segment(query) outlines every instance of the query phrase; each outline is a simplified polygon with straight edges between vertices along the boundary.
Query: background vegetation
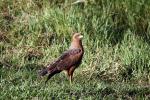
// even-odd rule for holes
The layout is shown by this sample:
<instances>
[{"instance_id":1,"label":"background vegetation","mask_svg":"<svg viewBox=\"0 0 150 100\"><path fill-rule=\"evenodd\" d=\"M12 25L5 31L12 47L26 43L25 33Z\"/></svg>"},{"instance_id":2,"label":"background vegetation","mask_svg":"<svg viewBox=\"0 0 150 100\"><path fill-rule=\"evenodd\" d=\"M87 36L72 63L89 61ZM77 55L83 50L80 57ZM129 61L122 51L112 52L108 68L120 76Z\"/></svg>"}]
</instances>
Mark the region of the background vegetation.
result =
<instances>
[{"instance_id":1,"label":"background vegetation","mask_svg":"<svg viewBox=\"0 0 150 100\"><path fill-rule=\"evenodd\" d=\"M150 0L85 0L85 2L75 3L75 0L0 0L0 91L0 99L51 99L101 99L122 99L129 100L134 99L138 100L145 99L150 99L150 26ZM67 78L63 72L53 77L46 85L44 84L45 78L41 78L37 75L37 71L55 59L70 46L70 39L73 32L81 32L84 36L83 42L85 50L85 53L82 65L75 71L73 84L70 86Z\"/></svg>"}]
</instances>

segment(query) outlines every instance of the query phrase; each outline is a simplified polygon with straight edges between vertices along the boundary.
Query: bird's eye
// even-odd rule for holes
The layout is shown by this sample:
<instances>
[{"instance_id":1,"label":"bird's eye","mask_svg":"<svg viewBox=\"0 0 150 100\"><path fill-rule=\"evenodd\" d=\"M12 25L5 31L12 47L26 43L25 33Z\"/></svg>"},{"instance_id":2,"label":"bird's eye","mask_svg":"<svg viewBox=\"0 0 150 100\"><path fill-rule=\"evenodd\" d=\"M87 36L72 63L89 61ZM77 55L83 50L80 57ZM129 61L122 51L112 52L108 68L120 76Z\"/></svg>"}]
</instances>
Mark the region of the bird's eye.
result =
<instances>
[{"instance_id":1,"label":"bird's eye","mask_svg":"<svg viewBox=\"0 0 150 100\"><path fill-rule=\"evenodd\" d=\"M80 35L76 35L75 38L78 38L79 36Z\"/></svg>"},{"instance_id":2,"label":"bird's eye","mask_svg":"<svg viewBox=\"0 0 150 100\"><path fill-rule=\"evenodd\" d=\"M76 39L80 39L81 34L80 36L80 34L75 34L73 38Z\"/></svg>"}]
</instances>

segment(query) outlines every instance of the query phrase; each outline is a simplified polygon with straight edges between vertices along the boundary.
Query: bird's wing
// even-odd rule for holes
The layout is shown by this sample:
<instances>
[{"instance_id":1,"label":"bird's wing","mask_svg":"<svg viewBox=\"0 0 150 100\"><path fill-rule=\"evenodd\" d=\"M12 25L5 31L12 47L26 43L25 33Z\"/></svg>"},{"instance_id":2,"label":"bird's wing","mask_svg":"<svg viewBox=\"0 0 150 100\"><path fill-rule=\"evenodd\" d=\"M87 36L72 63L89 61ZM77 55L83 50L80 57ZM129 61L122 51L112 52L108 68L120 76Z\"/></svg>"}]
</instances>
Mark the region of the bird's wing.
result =
<instances>
[{"instance_id":1,"label":"bird's wing","mask_svg":"<svg viewBox=\"0 0 150 100\"><path fill-rule=\"evenodd\" d=\"M52 64L56 65L54 66L57 67L58 70L63 70L67 69L72 66L80 62L80 61L82 57L82 50L80 49L72 49L70 50L69 50L63 53L58 59L59 60L57 60Z\"/></svg>"}]
</instances>

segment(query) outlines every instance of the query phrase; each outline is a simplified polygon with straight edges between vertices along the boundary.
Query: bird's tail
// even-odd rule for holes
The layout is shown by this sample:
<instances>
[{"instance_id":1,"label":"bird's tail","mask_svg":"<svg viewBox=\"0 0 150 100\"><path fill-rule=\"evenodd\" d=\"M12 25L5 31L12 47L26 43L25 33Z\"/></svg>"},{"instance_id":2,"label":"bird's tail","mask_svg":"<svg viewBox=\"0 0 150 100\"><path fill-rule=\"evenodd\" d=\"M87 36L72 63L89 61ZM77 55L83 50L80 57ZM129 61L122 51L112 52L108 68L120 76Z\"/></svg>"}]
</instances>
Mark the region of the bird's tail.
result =
<instances>
[{"instance_id":1,"label":"bird's tail","mask_svg":"<svg viewBox=\"0 0 150 100\"><path fill-rule=\"evenodd\" d=\"M48 80L56 74L62 72L56 68L54 68L50 70L49 73L49 74L46 81L45 82L46 84Z\"/></svg>"},{"instance_id":2,"label":"bird's tail","mask_svg":"<svg viewBox=\"0 0 150 100\"><path fill-rule=\"evenodd\" d=\"M43 69L38 72L39 76L46 76L44 75L48 74L48 68L45 68Z\"/></svg>"},{"instance_id":3,"label":"bird's tail","mask_svg":"<svg viewBox=\"0 0 150 100\"><path fill-rule=\"evenodd\" d=\"M44 76L48 74L47 80L45 82L46 84L47 82L50 78L56 74L62 72L55 67L47 67L47 68L40 70L38 74L41 76Z\"/></svg>"}]
</instances>

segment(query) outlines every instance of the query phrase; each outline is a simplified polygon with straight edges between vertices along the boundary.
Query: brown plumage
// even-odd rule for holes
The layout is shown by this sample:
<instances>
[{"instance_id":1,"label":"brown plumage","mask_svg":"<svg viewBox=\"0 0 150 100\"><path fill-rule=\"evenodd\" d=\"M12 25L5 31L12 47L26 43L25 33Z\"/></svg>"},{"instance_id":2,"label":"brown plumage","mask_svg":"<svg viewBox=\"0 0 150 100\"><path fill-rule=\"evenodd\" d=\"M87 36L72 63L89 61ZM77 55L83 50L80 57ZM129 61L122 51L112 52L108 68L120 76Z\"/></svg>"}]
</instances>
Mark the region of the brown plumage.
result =
<instances>
[{"instance_id":1,"label":"brown plumage","mask_svg":"<svg viewBox=\"0 0 150 100\"><path fill-rule=\"evenodd\" d=\"M71 46L70 46L69 50L68 50L61 55L57 60L47 66L48 67L44 69L39 72L40 77L41 76L45 76L44 75L48 74L48 76L46 82L54 75L58 73L60 73L60 72L65 70L66 71L68 76L69 76L70 83L72 82L72 78L74 70L80 65L84 52L81 39L83 36L79 33L74 33L73 37L72 38Z\"/></svg>"}]
</instances>

